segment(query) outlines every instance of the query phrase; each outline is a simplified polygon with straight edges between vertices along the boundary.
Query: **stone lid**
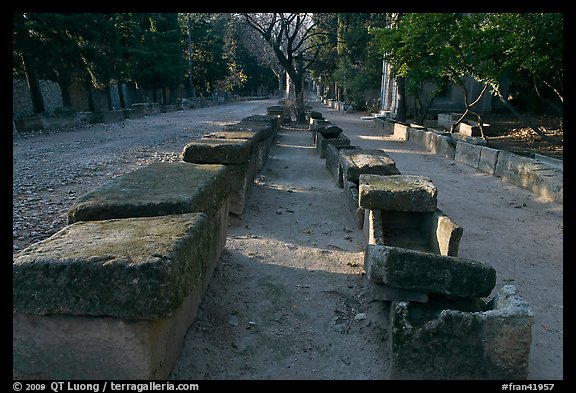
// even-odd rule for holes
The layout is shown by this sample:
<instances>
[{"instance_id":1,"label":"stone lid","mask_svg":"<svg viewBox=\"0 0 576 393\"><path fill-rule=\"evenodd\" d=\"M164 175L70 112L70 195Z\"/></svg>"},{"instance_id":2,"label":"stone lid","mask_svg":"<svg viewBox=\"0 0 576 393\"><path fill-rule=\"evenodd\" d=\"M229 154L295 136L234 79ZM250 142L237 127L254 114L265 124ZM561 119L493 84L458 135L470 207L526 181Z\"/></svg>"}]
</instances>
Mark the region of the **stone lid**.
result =
<instances>
[{"instance_id":1,"label":"stone lid","mask_svg":"<svg viewBox=\"0 0 576 393\"><path fill-rule=\"evenodd\" d=\"M347 150L349 149L339 151L340 160L344 174L348 180L359 182L359 176L362 174L389 175L398 175L400 172L395 165L395 161L382 150L368 149Z\"/></svg>"},{"instance_id":2,"label":"stone lid","mask_svg":"<svg viewBox=\"0 0 576 393\"><path fill-rule=\"evenodd\" d=\"M366 248L364 266L370 280L383 283L391 287L427 293L447 295L465 298L480 298L489 296L496 284L496 270L491 266L480 262L458 257L446 256L404 248L381 245L369 244Z\"/></svg>"},{"instance_id":3,"label":"stone lid","mask_svg":"<svg viewBox=\"0 0 576 393\"><path fill-rule=\"evenodd\" d=\"M129 319L155 319L169 317L178 307L203 275L211 238L207 216L203 212L162 216L82 222L69 225L44 241L32 245L22 251L13 261L13 312L33 314L57 314L107 316Z\"/></svg>"},{"instance_id":4,"label":"stone lid","mask_svg":"<svg viewBox=\"0 0 576 393\"><path fill-rule=\"evenodd\" d=\"M218 164L206 164L202 165L183 162L157 162L117 177L78 198L68 212L68 222L86 221L119 218L155 216L180 213L203 212L210 214L218 210L230 195L233 172L230 166Z\"/></svg>"},{"instance_id":5,"label":"stone lid","mask_svg":"<svg viewBox=\"0 0 576 393\"><path fill-rule=\"evenodd\" d=\"M250 140L240 139L234 139L206 138L192 141L185 145L181 154L181 159L186 162L201 164L241 164L249 161L251 157L252 143Z\"/></svg>"},{"instance_id":6,"label":"stone lid","mask_svg":"<svg viewBox=\"0 0 576 393\"><path fill-rule=\"evenodd\" d=\"M375 210L427 212L432 212L436 210L437 204L437 188L429 177L418 175L387 175L361 174L359 177L359 205L364 208Z\"/></svg>"}]
</instances>

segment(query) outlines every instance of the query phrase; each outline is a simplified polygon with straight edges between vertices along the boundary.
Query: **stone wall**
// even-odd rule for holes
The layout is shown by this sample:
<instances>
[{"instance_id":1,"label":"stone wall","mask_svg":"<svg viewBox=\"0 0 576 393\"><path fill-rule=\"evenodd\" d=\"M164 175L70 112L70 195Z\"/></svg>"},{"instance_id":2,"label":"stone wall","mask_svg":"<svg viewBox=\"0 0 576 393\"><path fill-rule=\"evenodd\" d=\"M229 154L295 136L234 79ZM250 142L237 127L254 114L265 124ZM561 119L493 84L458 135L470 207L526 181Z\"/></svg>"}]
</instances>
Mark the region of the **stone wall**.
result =
<instances>
[{"instance_id":1,"label":"stone wall","mask_svg":"<svg viewBox=\"0 0 576 393\"><path fill-rule=\"evenodd\" d=\"M394 121L389 119L375 118L374 125L402 140L408 140L423 147L433 153L458 162L463 163L483 172L499 177L503 180L529 190L539 197L546 201L551 201L563 204L563 162L538 155L531 157L522 156L517 154L488 147L486 141L477 137L435 130L419 126L410 125L408 132L400 134L396 130Z\"/></svg>"},{"instance_id":2,"label":"stone wall","mask_svg":"<svg viewBox=\"0 0 576 393\"><path fill-rule=\"evenodd\" d=\"M26 82L27 81L21 80L13 79L13 118L17 119L28 116L34 115L30 91ZM46 112L54 111L54 109L62 107L62 99L60 89L58 84L50 81L40 81L40 87L43 95Z\"/></svg>"}]
</instances>

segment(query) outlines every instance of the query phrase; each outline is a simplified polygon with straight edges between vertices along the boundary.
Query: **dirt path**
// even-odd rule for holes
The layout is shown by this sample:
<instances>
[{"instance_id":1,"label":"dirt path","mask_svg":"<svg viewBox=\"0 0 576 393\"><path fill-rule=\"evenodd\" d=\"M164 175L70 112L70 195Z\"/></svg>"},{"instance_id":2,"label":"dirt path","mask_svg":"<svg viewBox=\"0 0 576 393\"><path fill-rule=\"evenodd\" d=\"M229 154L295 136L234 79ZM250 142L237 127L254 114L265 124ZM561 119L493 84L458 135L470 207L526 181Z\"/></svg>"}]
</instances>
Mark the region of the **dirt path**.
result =
<instances>
[{"instance_id":1,"label":"dirt path","mask_svg":"<svg viewBox=\"0 0 576 393\"><path fill-rule=\"evenodd\" d=\"M216 270L196 321L189 331L180 359L174 368L172 377L178 379L368 379L385 377L387 370L386 327L376 321L380 305L368 305L367 280L363 275L363 261L364 239L347 212L343 192L335 184L312 145L310 132L284 129L279 132L278 144L273 147L269 161L252 194L245 213L231 224L222 263Z\"/></svg>"},{"instance_id":2,"label":"dirt path","mask_svg":"<svg viewBox=\"0 0 576 393\"><path fill-rule=\"evenodd\" d=\"M387 341L387 303L374 301L362 267L365 239L346 207L343 191L337 187L319 154L314 150L310 132L294 129L282 129L269 161L254 189L245 213L231 223L225 251L210 284L196 321L189 331L180 357L171 374L171 379L326 379L387 379L389 371ZM464 229L459 256L492 264L497 272L496 291L506 284L516 284L519 294L532 306L535 316L530 363L529 379L563 379L563 205L538 201L527 191L500 181L497 177L483 174L467 166L424 152L418 146L385 138L368 122L361 120L362 114L347 114L332 110L317 102L312 105L329 120L343 128L353 145L384 149L395 161L402 174L428 175L437 186L439 207Z\"/></svg>"}]
</instances>

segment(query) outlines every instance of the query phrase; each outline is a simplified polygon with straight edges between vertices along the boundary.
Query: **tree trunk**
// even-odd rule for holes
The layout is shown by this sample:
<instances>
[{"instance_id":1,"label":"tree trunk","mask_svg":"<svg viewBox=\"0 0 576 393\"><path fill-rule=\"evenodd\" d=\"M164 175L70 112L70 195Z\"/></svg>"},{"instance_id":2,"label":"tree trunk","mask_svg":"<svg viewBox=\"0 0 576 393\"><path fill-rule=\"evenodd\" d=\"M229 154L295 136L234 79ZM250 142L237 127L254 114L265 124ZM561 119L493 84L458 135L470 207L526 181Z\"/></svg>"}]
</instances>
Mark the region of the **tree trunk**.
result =
<instances>
[{"instance_id":1,"label":"tree trunk","mask_svg":"<svg viewBox=\"0 0 576 393\"><path fill-rule=\"evenodd\" d=\"M120 108L126 108L126 105L125 98L122 85L123 85L121 81L119 81L117 87L119 96Z\"/></svg>"},{"instance_id":2,"label":"tree trunk","mask_svg":"<svg viewBox=\"0 0 576 393\"><path fill-rule=\"evenodd\" d=\"M397 76L397 109L396 120L405 123L406 121L406 113L405 90L405 81L404 77Z\"/></svg>"},{"instance_id":3,"label":"tree trunk","mask_svg":"<svg viewBox=\"0 0 576 393\"><path fill-rule=\"evenodd\" d=\"M162 88L162 101L164 105L168 105L168 98L167 89L164 85Z\"/></svg>"},{"instance_id":4,"label":"tree trunk","mask_svg":"<svg viewBox=\"0 0 576 393\"><path fill-rule=\"evenodd\" d=\"M92 85L90 81L86 80L85 83L85 85L87 93L88 109L89 111L93 111L95 110L94 99L93 94Z\"/></svg>"},{"instance_id":5,"label":"tree trunk","mask_svg":"<svg viewBox=\"0 0 576 393\"><path fill-rule=\"evenodd\" d=\"M45 106L38 78L34 68L27 60L25 56L22 56L22 59L27 80L30 91L33 110L34 114L45 112Z\"/></svg>"},{"instance_id":6,"label":"tree trunk","mask_svg":"<svg viewBox=\"0 0 576 393\"><path fill-rule=\"evenodd\" d=\"M106 97L107 101L107 109L109 110L113 110L112 96L111 89L110 85L106 85L105 90Z\"/></svg>"},{"instance_id":7,"label":"tree trunk","mask_svg":"<svg viewBox=\"0 0 576 393\"><path fill-rule=\"evenodd\" d=\"M72 106L71 102L70 87L70 81L68 80L60 80L58 83L60 90L62 98L62 103L64 107L70 107Z\"/></svg>"},{"instance_id":8,"label":"tree trunk","mask_svg":"<svg viewBox=\"0 0 576 393\"><path fill-rule=\"evenodd\" d=\"M294 90L295 96L295 110L296 124L306 124L306 119L304 103L304 99L302 82L302 78L298 76L297 80L293 79Z\"/></svg>"}]
</instances>

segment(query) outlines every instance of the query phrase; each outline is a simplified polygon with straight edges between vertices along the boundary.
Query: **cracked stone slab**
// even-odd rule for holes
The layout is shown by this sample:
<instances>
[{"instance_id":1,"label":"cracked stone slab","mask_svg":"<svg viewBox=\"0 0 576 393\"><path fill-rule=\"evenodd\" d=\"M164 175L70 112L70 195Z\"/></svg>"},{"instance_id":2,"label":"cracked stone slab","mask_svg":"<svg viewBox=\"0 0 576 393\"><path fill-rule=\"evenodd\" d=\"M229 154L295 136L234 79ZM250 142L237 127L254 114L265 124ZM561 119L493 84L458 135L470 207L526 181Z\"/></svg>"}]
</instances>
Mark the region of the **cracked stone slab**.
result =
<instances>
[{"instance_id":1,"label":"cracked stone slab","mask_svg":"<svg viewBox=\"0 0 576 393\"><path fill-rule=\"evenodd\" d=\"M126 319L159 319L171 316L190 292L206 274L213 239L209 221L205 213L191 213L152 217L146 217L79 222L67 226L49 238L26 248L13 261L13 312L40 315L54 314L108 316Z\"/></svg>"},{"instance_id":2,"label":"cracked stone slab","mask_svg":"<svg viewBox=\"0 0 576 393\"><path fill-rule=\"evenodd\" d=\"M467 298L482 298L490 295L496 283L496 272L493 267L481 262L458 257L446 256L404 248L373 244L366 246L364 265L367 275L370 280L396 288L420 292Z\"/></svg>"},{"instance_id":3,"label":"cracked stone slab","mask_svg":"<svg viewBox=\"0 0 576 393\"><path fill-rule=\"evenodd\" d=\"M196 212L205 212L210 215L219 209L229 196L233 171L229 166L217 164L204 165L182 162L157 162L115 178L78 198L68 212L68 223L80 221L99 220L106 219L151 216Z\"/></svg>"},{"instance_id":4,"label":"cracked stone slab","mask_svg":"<svg viewBox=\"0 0 576 393\"><path fill-rule=\"evenodd\" d=\"M390 175L386 176L367 174L361 174L359 182L359 202L361 207L373 210L384 210L422 212L432 212L436 210L437 204L437 188L429 177L417 175Z\"/></svg>"},{"instance_id":5,"label":"cracked stone slab","mask_svg":"<svg viewBox=\"0 0 576 393\"><path fill-rule=\"evenodd\" d=\"M389 175L399 175L400 173L395 164L394 160L381 150L365 149L359 150L340 150L340 160L344 176L349 180L359 182L359 175L364 174Z\"/></svg>"}]
</instances>

